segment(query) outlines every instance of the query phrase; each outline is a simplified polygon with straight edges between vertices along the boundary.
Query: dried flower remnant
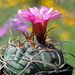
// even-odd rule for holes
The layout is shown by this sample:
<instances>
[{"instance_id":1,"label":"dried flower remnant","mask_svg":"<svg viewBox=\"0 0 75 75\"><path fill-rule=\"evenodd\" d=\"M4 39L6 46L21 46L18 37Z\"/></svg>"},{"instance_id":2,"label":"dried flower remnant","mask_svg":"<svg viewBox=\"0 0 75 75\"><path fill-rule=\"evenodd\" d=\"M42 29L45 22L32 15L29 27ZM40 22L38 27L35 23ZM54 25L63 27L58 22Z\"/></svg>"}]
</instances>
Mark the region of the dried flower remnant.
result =
<instances>
[{"instance_id":1,"label":"dried flower remnant","mask_svg":"<svg viewBox=\"0 0 75 75\"><path fill-rule=\"evenodd\" d=\"M53 7L49 8L48 8L44 6L40 6L39 10L37 7L29 8L25 9L27 10L21 9L23 10L18 10L18 15L20 16L20 20L27 21L28 21L32 22L33 30L36 37L39 43L44 43L45 41L45 39L44 34L45 34L48 21L53 19L61 17L60 12L58 10L54 10L53 12Z\"/></svg>"}]
</instances>

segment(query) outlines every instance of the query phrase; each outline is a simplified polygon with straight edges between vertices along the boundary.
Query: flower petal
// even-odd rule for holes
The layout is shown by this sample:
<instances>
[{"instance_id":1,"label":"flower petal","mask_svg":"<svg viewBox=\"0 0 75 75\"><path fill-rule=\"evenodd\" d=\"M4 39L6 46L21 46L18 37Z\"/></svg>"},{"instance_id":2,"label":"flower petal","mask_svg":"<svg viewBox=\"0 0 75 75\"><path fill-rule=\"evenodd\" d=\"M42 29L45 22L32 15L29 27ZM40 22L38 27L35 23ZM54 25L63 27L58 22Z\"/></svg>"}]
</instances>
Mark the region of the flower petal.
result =
<instances>
[{"instance_id":1,"label":"flower petal","mask_svg":"<svg viewBox=\"0 0 75 75\"><path fill-rule=\"evenodd\" d=\"M28 8L27 11L28 9L30 13L34 16L37 16L35 15L39 14L39 12L38 8L34 7L32 8Z\"/></svg>"},{"instance_id":2,"label":"flower petal","mask_svg":"<svg viewBox=\"0 0 75 75\"><path fill-rule=\"evenodd\" d=\"M49 16L53 9L53 7L52 7L46 11L43 16L43 19L46 19L44 20L49 19Z\"/></svg>"},{"instance_id":3,"label":"flower petal","mask_svg":"<svg viewBox=\"0 0 75 75\"><path fill-rule=\"evenodd\" d=\"M40 14L42 14L43 15L45 11L47 11L49 9L43 6L40 6L40 10L39 8Z\"/></svg>"}]
</instances>

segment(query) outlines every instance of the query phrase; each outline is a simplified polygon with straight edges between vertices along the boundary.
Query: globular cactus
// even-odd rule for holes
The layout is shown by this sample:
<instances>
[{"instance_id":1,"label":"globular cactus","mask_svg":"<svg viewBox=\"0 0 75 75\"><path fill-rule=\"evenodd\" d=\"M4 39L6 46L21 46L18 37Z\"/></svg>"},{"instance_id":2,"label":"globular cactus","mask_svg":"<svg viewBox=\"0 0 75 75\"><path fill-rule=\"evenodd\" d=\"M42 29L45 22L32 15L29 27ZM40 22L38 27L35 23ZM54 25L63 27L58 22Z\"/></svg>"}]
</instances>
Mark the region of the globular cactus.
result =
<instances>
[{"instance_id":1,"label":"globular cactus","mask_svg":"<svg viewBox=\"0 0 75 75\"><path fill-rule=\"evenodd\" d=\"M4 57L4 61L6 61L6 66L8 66L4 68L6 72L10 75L32 75L37 73L37 72L52 71L58 70L60 65L62 65L64 61L62 52L61 51L56 49L57 48L54 48L53 44L46 43L46 45L50 45L47 47L46 46L39 43L32 41L30 41L28 40L32 38L26 38L26 41L22 42L19 40L15 41L11 44L9 44L5 52Z\"/></svg>"}]
</instances>

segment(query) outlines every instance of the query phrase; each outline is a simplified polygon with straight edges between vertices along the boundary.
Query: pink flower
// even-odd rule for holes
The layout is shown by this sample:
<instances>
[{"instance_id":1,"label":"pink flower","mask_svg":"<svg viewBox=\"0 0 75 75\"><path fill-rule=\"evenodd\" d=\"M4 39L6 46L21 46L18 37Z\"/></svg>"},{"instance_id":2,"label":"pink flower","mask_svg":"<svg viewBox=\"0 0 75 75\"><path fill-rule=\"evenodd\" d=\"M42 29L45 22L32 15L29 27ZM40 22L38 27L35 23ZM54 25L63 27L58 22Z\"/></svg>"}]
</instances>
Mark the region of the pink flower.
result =
<instances>
[{"instance_id":1,"label":"pink flower","mask_svg":"<svg viewBox=\"0 0 75 75\"><path fill-rule=\"evenodd\" d=\"M0 37L4 35L4 33L5 35L7 31L7 27L6 26L2 26L4 27L0 28Z\"/></svg>"},{"instance_id":2,"label":"pink flower","mask_svg":"<svg viewBox=\"0 0 75 75\"><path fill-rule=\"evenodd\" d=\"M38 42L42 43L41 42L46 38L44 38L44 34L45 34L48 21L53 19L61 17L60 12L58 10L54 10L53 12L53 7L49 8L48 8L44 6L40 6L39 10L37 7L29 8L25 9L27 10L21 9L23 10L18 10L18 15L19 15L21 20L26 21L31 21L32 23L34 34L36 35Z\"/></svg>"}]
</instances>

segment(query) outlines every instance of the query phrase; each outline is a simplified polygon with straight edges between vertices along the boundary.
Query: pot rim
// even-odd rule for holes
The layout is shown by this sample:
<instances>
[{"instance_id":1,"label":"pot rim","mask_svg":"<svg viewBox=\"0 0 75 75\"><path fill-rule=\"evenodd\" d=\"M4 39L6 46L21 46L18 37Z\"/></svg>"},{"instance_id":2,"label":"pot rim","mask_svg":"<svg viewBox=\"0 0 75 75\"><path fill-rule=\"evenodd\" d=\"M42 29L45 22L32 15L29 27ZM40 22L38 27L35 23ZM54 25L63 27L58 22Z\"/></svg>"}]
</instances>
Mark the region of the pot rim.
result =
<instances>
[{"instance_id":1,"label":"pot rim","mask_svg":"<svg viewBox=\"0 0 75 75\"><path fill-rule=\"evenodd\" d=\"M35 74L33 75L36 75L41 74L39 75L44 74L50 74L63 72L73 72L74 67L70 65L67 63L62 67L62 68L57 71L44 71L38 72Z\"/></svg>"}]
</instances>

